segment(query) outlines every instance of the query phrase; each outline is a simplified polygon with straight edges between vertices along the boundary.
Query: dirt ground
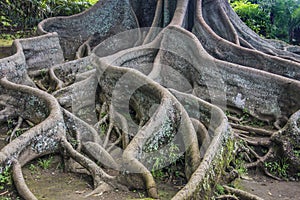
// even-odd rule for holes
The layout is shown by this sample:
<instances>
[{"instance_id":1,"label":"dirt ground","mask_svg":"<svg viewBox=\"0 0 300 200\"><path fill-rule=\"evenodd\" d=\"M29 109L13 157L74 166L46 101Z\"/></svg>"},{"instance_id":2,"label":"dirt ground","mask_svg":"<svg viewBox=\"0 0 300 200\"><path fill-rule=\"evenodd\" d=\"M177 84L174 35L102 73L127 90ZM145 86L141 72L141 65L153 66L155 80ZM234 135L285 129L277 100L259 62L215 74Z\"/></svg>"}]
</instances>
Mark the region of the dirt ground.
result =
<instances>
[{"instance_id":1,"label":"dirt ground","mask_svg":"<svg viewBox=\"0 0 300 200\"><path fill-rule=\"evenodd\" d=\"M48 169L43 169L38 165L38 161L27 164L23 169L24 176L27 184L34 194L41 200L67 200L71 199L82 200L122 200L145 199L146 195L144 191L130 191L126 192L120 191L113 191L109 193L105 193L99 196L92 196L84 199L85 195L92 191L92 181L90 177L81 174L67 173L63 172L60 162L59 156L55 156ZM266 200L300 200L300 182L290 181L279 181L269 178L258 172L254 171L250 171L246 176L237 182L237 185L242 189L251 193L259 196ZM173 185L163 184L161 183L158 187L161 200L168 200L180 189ZM0 200L5 199L18 199L14 191L0 191ZM0 133L0 149L5 145L5 139L6 135Z\"/></svg>"},{"instance_id":2,"label":"dirt ground","mask_svg":"<svg viewBox=\"0 0 300 200\"><path fill-rule=\"evenodd\" d=\"M89 176L81 174L69 173L63 172L59 156L54 156L48 169L44 169L38 164L39 160L30 163L23 167L23 174L26 182L29 188L36 196L40 200L135 200L140 199L147 200L145 191L140 191L136 190L130 191L114 191L107 193L101 194L97 194L86 198L84 197L92 191L92 180ZM158 187L161 200L168 200L175 195L179 188L171 184L159 183ZM19 198L14 189L7 189L0 192L0 200L23 200ZM45 160L49 159L49 157L45 157L40 160Z\"/></svg>"},{"instance_id":3,"label":"dirt ground","mask_svg":"<svg viewBox=\"0 0 300 200\"><path fill-rule=\"evenodd\" d=\"M92 191L91 180L89 176L71 173L65 173L60 169L58 162L53 162L50 169L46 170L38 168L33 171L28 164L24 169L24 176L29 187L38 198L42 200L66 200L70 199L83 200L132 200L143 199L147 196L144 191L130 191L126 192L122 191L114 191L97 196L91 196L87 198L84 198L85 195ZM257 195L266 200L300 200L300 182L290 181L279 181L269 178L258 172L252 171L238 182L239 187L244 190L256 195ZM169 200L176 193L178 189L171 185L163 184L162 183L158 186L161 200Z\"/></svg>"},{"instance_id":4,"label":"dirt ground","mask_svg":"<svg viewBox=\"0 0 300 200\"><path fill-rule=\"evenodd\" d=\"M240 180L238 184L241 188L242 189L258 196L266 200L300 200L300 182L290 181L279 181L269 178L265 176L259 172L253 171L252 171L248 173L248 174L245 178Z\"/></svg>"},{"instance_id":5,"label":"dirt ground","mask_svg":"<svg viewBox=\"0 0 300 200\"><path fill-rule=\"evenodd\" d=\"M12 42L11 40L6 40L0 39L0 59L7 57L12 55L12 50L11 46Z\"/></svg>"},{"instance_id":6,"label":"dirt ground","mask_svg":"<svg viewBox=\"0 0 300 200\"><path fill-rule=\"evenodd\" d=\"M31 190L37 197L38 199L43 200L81 200L127 200L142 199L146 197L145 191L114 191L102 194L98 194L85 198L85 195L89 194L92 190L92 182L91 178L85 175L79 174L69 173L65 173L60 170L53 167L51 169L47 170L38 169L37 173L29 169L30 165L24 169L24 174L26 182ZM163 200L169 200L176 193L177 189L172 187L171 185L159 185L160 190L159 192Z\"/></svg>"}]
</instances>

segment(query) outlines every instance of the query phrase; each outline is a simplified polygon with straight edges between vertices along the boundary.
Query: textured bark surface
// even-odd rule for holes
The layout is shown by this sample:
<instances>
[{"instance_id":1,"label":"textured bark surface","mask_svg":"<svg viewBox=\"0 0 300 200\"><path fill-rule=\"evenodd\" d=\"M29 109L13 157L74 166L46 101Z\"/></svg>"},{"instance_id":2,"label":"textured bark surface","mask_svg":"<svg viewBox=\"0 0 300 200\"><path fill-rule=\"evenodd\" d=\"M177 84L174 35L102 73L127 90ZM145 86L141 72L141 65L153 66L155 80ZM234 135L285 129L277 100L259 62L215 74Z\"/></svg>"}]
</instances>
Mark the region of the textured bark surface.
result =
<instances>
[{"instance_id":1,"label":"textured bark surface","mask_svg":"<svg viewBox=\"0 0 300 200\"><path fill-rule=\"evenodd\" d=\"M0 150L0 174L8 166L12 166L14 181L20 195L25 199L35 198L26 185L20 168L30 161L47 154L56 153L63 155L67 170L86 173L92 176L95 190L90 195L116 189L123 190L143 187L151 198L159 198L155 179L151 171L157 167L157 160L163 158L159 168L164 168L180 159L184 160L184 172L187 183L172 199L209 199L217 183L221 181L223 172L230 163L233 152L233 136L244 141L237 152L245 159L247 168L260 167L269 175L275 178L281 174L271 174L264 163L277 160L284 156L289 166L287 172L290 177L299 177L300 167L299 153L300 145L300 57L296 54L298 47L286 46L282 43L261 38L243 24L226 0L153 0L149 1L125 0L102 0L86 11L78 15L46 19L39 24L38 31L41 35L33 38L17 40L13 43L14 55L0 59L0 131L10 131L9 143ZM236 193L237 197L255 199L259 198L241 191L228 188L229 193ZM20 129L24 130L21 135L15 133ZM219 198L231 198L225 195Z\"/></svg>"}]
</instances>

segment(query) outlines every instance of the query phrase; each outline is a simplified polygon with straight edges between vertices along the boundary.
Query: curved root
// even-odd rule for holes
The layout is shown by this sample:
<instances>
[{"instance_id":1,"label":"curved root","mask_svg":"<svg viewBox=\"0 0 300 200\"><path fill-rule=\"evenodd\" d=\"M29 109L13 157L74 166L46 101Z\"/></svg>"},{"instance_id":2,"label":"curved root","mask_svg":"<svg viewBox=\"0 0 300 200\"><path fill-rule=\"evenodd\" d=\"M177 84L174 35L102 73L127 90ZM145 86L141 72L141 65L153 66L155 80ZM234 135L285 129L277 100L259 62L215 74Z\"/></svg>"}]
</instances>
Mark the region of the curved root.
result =
<instances>
[{"instance_id":1,"label":"curved root","mask_svg":"<svg viewBox=\"0 0 300 200\"><path fill-rule=\"evenodd\" d=\"M243 200L263 200L263 199L257 196L252 194L239 189L233 188L225 185L223 186L225 190L233 194L239 198Z\"/></svg>"},{"instance_id":2,"label":"curved root","mask_svg":"<svg viewBox=\"0 0 300 200\"><path fill-rule=\"evenodd\" d=\"M21 166L17 160L14 160L13 163L13 177L14 183L20 195L26 200L37 200L37 199L29 189L26 184L23 176Z\"/></svg>"}]
</instances>

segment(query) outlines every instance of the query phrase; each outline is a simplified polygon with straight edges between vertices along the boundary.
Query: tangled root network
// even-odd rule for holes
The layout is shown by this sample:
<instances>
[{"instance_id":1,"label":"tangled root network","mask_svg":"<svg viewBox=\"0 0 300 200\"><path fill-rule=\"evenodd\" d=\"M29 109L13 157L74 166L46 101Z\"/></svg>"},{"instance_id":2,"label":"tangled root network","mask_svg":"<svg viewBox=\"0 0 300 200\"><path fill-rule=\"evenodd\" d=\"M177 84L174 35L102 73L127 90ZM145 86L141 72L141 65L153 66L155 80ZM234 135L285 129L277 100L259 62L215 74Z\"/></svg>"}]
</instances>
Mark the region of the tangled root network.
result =
<instances>
[{"instance_id":1,"label":"tangled root network","mask_svg":"<svg viewBox=\"0 0 300 200\"><path fill-rule=\"evenodd\" d=\"M14 183L20 196L25 199L37 199L26 184L22 172L23 165L42 156L55 153L63 157L66 170L89 174L93 179L94 190L90 195L116 189L123 190L142 187L150 197L158 199L157 183L151 172L155 169L162 169L181 159L187 184L178 191L172 200L210 198L232 155L238 155L244 159L246 168L258 167L270 176L280 180L282 174L273 174L265 163L284 157L289 165L287 176L296 176L300 171L299 151L300 147L300 63L299 48L277 41L260 38L239 19L226 0L101 0L85 12L69 17L56 17L43 20L38 27L39 36L14 41L11 56L0 59L0 132L10 132L6 144L0 147L0 174L9 166L12 170ZM218 198L260 199L237 189L226 187L230 195L225 195ZM240 142L238 149L230 146L237 138Z\"/></svg>"}]
</instances>

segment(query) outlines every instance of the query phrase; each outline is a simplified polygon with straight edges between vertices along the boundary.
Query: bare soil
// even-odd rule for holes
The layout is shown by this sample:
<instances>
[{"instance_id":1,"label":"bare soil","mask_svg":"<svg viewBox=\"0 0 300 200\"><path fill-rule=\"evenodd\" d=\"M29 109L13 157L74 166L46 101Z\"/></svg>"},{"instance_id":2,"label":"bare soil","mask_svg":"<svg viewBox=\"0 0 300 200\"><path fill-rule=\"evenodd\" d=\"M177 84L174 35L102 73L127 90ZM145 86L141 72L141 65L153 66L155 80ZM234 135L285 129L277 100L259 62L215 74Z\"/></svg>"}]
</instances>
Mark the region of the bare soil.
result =
<instances>
[{"instance_id":1,"label":"bare soil","mask_svg":"<svg viewBox=\"0 0 300 200\"><path fill-rule=\"evenodd\" d=\"M242 189L258 196L266 200L299 200L300 198L300 182L294 181L278 181L265 176L259 172L254 171L250 171L247 177L248 178L241 179L238 184L241 188Z\"/></svg>"},{"instance_id":2,"label":"bare soil","mask_svg":"<svg viewBox=\"0 0 300 200\"><path fill-rule=\"evenodd\" d=\"M0 39L0 59L3 58L7 57L12 55L12 51L11 47L13 40L8 40Z\"/></svg>"},{"instance_id":3,"label":"bare soil","mask_svg":"<svg viewBox=\"0 0 300 200\"><path fill-rule=\"evenodd\" d=\"M12 54L11 51L12 53L11 47L1 47L0 45L0 59L13 55Z\"/></svg>"},{"instance_id":4,"label":"bare soil","mask_svg":"<svg viewBox=\"0 0 300 200\"><path fill-rule=\"evenodd\" d=\"M33 193L35 194L38 199L45 200L65 200L69 199L84 200L90 199L88 200L131 200L145 198L146 196L145 191L118 191L118 190L95 195L85 198L85 195L89 194L92 190L92 180L89 176L81 174L69 173L65 173L55 167L55 162L50 170L41 170L37 173L32 173L32 170L26 169L23 170L26 178L26 182ZM170 185L161 185L159 193L163 197L160 199L166 200L170 199L178 191Z\"/></svg>"},{"instance_id":5,"label":"bare soil","mask_svg":"<svg viewBox=\"0 0 300 200\"><path fill-rule=\"evenodd\" d=\"M30 190L35 194L38 199L43 200L76 200L135 200L142 199L147 200L145 191L139 191L135 190L131 191L117 191L119 190L103 193L105 194L98 194L85 198L86 195L93 191L92 186L92 179L89 175L63 172L61 164L61 160L59 156L54 156L52 161L48 169L42 169L39 165L37 161L32 162L23 167L23 172L25 180ZM159 193L161 197L161 200L168 200L178 192L179 188L174 185L170 184L163 183L159 183ZM4 199L21 200L23 198L19 198L14 188L7 188L0 192L0 200ZM49 159L46 157L42 158L43 159Z\"/></svg>"},{"instance_id":6,"label":"bare soil","mask_svg":"<svg viewBox=\"0 0 300 200\"><path fill-rule=\"evenodd\" d=\"M84 199L85 195L92 191L92 179L87 175L63 172L61 164L60 157L55 156L49 168L50 169L43 169L38 165L38 161L35 161L26 165L23 169L24 176L29 187L39 200L65 200L69 199L84 200L88 199L89 200L122 200L145 199L146 196L145 191L130 191L126 192L122 191L114 191L97 196L91 196ZM245 176L235 183L242 189L251 193L259 196L266 200L300 200L300 182L292 181L279 181L269 178L257 171L249 171L247 176ZM161 184L158 186L160 195L162 200L169 200L180 189L172 184L159 183ZM0 199L10 198L11 199L17 199L17 195L14 189L0 191ZM8 135L4 134L7 130L1 130L0 139L0 150L5 144L5 139Z\"/></svg>"}]
</instances>

